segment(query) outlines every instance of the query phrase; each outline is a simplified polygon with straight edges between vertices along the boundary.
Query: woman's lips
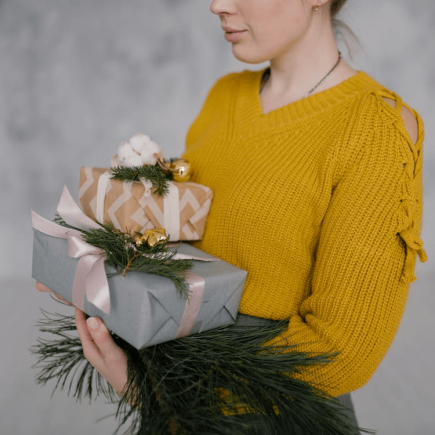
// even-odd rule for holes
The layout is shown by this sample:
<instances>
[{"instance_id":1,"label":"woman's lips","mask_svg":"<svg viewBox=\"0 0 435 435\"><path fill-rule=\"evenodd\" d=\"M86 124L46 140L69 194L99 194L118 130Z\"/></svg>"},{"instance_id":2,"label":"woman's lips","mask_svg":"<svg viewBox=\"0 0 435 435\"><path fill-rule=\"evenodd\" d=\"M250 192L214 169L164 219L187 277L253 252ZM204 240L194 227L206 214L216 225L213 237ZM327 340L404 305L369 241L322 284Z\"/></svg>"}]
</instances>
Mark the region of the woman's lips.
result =
<instances>
[{"instance_id":1,"label":"woman's lips","mask_svg":"<svg viewBox=\"0 0 435 435\"><path fill-rule=\"evenodd\" d=\"M233 30L227 30L230 28L224 28L225 32L225 38L230 42L236 42L240 40L243 36L243 35L246 30L239 30L241 31Z\"/></svg>"}]
</instances>

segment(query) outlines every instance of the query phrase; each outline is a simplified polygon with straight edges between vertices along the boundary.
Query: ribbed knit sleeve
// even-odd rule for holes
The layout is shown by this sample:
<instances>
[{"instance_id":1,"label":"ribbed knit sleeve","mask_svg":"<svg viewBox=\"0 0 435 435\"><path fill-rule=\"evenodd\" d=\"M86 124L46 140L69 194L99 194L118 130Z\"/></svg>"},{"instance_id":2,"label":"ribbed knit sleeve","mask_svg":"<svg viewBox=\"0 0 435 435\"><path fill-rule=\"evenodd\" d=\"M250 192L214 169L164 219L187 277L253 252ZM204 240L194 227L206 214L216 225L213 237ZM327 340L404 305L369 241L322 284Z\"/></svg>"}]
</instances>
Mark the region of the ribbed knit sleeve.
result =
<instances>
[{"instance_id":1,"label":"ribbed knit sleeve","mask_svg":"<svg viewBox=\"0 0 435 435\"><path fill-rule=\"evenodd\" d=\"M362 387L372 375L392 343L404 310L410 284L415 278L413 272L417 254L423 262L426 258L419 235L421 227L423 123L417 113L419 136L417 143L412 144L399 111L392 108L382 100L382 92L373 92L368 96L361 111L361 123L353 127L352 135L360 140L339 151L337 158L351 163L338 169L329 204L321 226L320 234L315 252L310 294L302 303L298 313L290 318L288 330L282 337L293 343L300 344L299 349L306 352L339 353L333 363L312 369L303 375L303 379L321 384L332 395L339 395Z\"/></svg>"}]
</instances>

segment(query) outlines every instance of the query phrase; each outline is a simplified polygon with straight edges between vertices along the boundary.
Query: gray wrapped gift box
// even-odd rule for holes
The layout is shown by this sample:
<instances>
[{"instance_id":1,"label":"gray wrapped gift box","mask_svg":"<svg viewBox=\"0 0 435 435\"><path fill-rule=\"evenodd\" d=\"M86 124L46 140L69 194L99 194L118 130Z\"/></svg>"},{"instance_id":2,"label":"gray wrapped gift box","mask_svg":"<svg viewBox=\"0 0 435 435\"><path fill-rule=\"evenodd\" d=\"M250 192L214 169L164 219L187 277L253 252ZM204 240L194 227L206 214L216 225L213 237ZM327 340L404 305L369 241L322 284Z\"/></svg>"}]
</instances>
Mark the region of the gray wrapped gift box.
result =
<instances>
[{"instance_id":1,"label":"gray wrapped gift box","mask_svg":"<svg viewBox=\"0 0 435 435\"><path fill-rule=\"evenodd\" d=\"M105 313L86 300L84 304L84 311L90 316L100 317L109 329L138 349L174 339L184 312L186 300L179 295L172 281L168 278L131 271L124 277L118 275L108 278L111 307L109 315ZM201 276L205 281L205 288L200 310L191 333L192 334L234 323L236 319L243 288L247 275L245 271L223 261L208 262L194 261L193 272ZM67 240L50 236L34 229L32 277L44 284L69 301L72 301L72 289L78 260L67 255ZM208 258L214 257L187 244L182 244L176 249L179 253ZM106 274L114 273L115 269L105 263Z\"/></svg>"}]
</instances>

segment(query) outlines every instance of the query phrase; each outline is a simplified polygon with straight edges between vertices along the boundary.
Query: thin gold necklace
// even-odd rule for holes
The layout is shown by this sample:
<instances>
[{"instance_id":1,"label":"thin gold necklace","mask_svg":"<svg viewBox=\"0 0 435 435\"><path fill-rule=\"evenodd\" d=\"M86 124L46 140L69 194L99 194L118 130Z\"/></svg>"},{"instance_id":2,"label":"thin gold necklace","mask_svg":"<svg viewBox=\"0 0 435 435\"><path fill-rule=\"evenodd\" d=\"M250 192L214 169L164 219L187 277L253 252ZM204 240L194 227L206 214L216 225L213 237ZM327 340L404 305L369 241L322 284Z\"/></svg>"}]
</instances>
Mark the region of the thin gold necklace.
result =
<instances>
[{"instance_id":1,"label":"thin gold necklace","mask_svg":"<svg viewBox=\"0 0 435 435\"><path fill-rule=\"evenodd\" d=\"M305 94L303 98L305 98L309 96L315 89L323 83L326 79L334 70L338 65L342 57L340 51L338 51L338 59L334 66L332 68L315 86ZM270 76L270 67L269 67L263 76L262 81L260 87L260 93L261 93L264 87Z\"/></svg>"}]
</instances>

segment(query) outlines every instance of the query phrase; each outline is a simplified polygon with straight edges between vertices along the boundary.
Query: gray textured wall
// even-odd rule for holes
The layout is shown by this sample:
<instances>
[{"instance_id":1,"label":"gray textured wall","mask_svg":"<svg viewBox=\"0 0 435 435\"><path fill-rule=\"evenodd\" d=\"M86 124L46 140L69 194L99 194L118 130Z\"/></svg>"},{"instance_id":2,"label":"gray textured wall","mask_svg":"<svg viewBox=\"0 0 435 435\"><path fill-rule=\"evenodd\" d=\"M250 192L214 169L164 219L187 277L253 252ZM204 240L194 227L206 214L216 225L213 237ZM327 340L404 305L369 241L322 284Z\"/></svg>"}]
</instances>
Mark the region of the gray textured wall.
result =
<instances>
[{"instance_id":1,"label":"gray textured wall","mask_svg":"<svg viewBox=\"0 0 435 435\"><path fill-rule=\"evenodd\" d=\"M0 162L1 197L0 236L3 244L0 256L0 277L2 302L0 306L0 334L2 346L0 365L0 434L73 434L80 433L109 434L115 427L110 418L95 425L95 420L113 411L102 402L78 405L58 392L50 401L50 387L41 388L33 384L34 370L29 369L34 360L26 350L36 340L37 332L32 326L39 316L38 305L53 310L58 306L45 295L37 294L30 279L31 241L30 208L47 217L52 216L63 185L67 184L76 194L80 165L104 166L120 142L139 132L148 133L162 146L167 156L180 155L187 129L199 110L208 89L218 77L229 71L263 67L241 64L232 57L230 44L224 40L218 19L209 12L210 0L74 0L0 0L0 140L2 155ZM351 0L342 16L361 40L364 50L356 50L353 66L364 70L398 93L423 116L426 128L425 155L425 204L423 236L430 259L435 258L435 234L429 223L434 214L435 113L433 99L435 88L435 4L430 0L366 0L359 2ZM369 384L353 394L360 425L379 429L379 435L435 434L433 375L431 361L435 355L433 333L435 325L433 284L435 273L431 261L418 268L418 281L413 286L402 325L392 348Z\"/></svg>"}]
</instances>

